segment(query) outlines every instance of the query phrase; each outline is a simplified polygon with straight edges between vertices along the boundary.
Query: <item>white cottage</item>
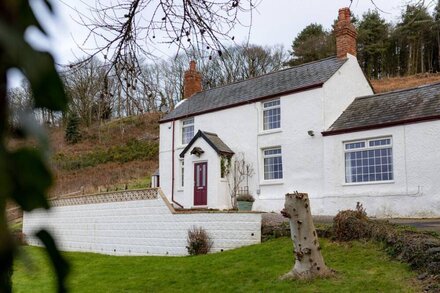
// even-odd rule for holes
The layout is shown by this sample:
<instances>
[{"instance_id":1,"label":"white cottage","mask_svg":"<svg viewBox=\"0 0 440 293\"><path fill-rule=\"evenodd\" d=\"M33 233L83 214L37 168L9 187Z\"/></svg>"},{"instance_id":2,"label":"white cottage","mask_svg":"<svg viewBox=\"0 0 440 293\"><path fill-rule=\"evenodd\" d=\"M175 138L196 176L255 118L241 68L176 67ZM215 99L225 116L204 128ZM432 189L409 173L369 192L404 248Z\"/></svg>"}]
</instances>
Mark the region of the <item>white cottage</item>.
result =
<instances>
[{"instance_id":1,"label":"white cottage","mask_svg":"<svg viewBox=\"0 0 440 293\"><path fill-rule=\"evenodd\" d=\"M230 185L223 171L225 162L241 157L256 171L243 182L241 188L255 197L254 210L275 211L282 209L285 194L294 190L309 192L314 214L333 215L340 209L353 208L358 201L363 203L370 215L383 216L440 216L440 147L435 142L440 129L440 110L439 85L379 95L375 96L356 59L356 32L351 22L348 8L339 10L339 18L336 30L337 56L298 66L205 91L201 91L201 76L196 70L196 63L191 61L190 68L185 74L185 99L160 121L160 188L175 206L185 208L207 208L226 209L231 207Z\"/></svg>"}]
</instances>

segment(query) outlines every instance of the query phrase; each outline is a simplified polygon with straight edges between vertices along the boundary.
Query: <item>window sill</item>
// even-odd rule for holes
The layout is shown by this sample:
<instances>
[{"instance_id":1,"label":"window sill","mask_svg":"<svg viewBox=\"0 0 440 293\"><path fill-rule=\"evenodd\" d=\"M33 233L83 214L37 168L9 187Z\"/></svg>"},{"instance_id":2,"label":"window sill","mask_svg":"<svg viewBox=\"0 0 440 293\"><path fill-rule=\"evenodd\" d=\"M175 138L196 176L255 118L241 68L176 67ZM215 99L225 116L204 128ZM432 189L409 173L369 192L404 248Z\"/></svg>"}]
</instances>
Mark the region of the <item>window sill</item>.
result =
<instances>
[{"instance_id":1,"label":"window sill","mask_svg":"<svg viewBox=\"0 0 440 293\"><path fill-rule=\"evenodd\" d=\"M269 134L281 133L282 131L282 130L278 128L279 129L274 129L262 131L261 130L258 134L258 136L271 135Z\"/></svg>"},{"instance_id":2,"label":"window sill","mask_svg":"<svg viewBox=\"0 0 440 293\"><path fill-rule=\"evenodd\" d=\"M394 180L391 180L387 181L376 181L366 182L348 183L343 183L342 186L351 186L368 185L386 184L394 184L395 182Z\"/></svg>"},{"instance_id":3,"label":"window sill","mask_svg":"<svg viewBox=\"0 0 440 293\"><path fill-rule=\"evenodd\" d=\"M284 181L282 180L267 180L260 182L259 186L275 185L280 185L284 184Z\"/></svg>"}]
</instances>

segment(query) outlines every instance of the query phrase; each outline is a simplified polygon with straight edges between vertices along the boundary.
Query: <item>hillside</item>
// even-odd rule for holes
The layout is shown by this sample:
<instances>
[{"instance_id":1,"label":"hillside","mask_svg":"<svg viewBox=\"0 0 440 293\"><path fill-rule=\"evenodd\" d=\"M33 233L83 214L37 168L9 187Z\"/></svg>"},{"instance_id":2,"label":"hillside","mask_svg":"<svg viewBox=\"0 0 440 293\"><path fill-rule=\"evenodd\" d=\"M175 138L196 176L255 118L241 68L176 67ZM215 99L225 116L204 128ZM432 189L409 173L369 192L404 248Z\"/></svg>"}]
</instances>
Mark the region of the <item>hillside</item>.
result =
<instances>
[{"instance_id":1,"label":"hillside","mask_svg":"<svg viewBox=\"0 0 440 293\"><path fill-rule=\"evenodd\" d=\"M48 129L53 149L52 165L56 178L56 183L50 192L50 196L56 196L83 193L93 193L104 190L112 190L124 188L139 188L149 186L150 176L158 167L158 141L159 129L158 122L159 114L146 114L141 116L118 119L100 125L95 125L89 128L81 128L82 138L80 142L72 145L67 144L64 140L64 129L60 128Z\"/></svg>"},{"instance_id":2,"label":"hillside","mask_svg":"<svg viewBox=\"0 0 440 293\"><path fill-rule=\"evenodd\" d=\"M440 74L438 73L436 74L421 74L409 76L400 77L386 78L378 80L371 80L370 82L376 93L379 93L403 89L415 87L428 84L440 82Z\"/></svg>"}]
</instances>

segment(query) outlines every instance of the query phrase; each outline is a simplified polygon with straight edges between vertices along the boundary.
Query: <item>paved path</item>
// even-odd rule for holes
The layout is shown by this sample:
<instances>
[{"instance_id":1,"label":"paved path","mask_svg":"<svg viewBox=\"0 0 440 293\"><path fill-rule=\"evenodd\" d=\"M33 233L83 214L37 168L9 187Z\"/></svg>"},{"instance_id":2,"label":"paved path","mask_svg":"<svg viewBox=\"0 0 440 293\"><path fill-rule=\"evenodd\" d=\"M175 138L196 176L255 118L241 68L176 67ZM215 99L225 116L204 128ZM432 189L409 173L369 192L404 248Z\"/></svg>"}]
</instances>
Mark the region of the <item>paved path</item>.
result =
<instances>
[{"instance_id":1,"label":"paved path","mask_svg":"<svg viewBox=\"0 0 440 293\"><path fill-rule=\"evenodd\" d=\"M398 224L415 227L420 230L433 231L440 233L440 218L426 219L399 219L386 219L393 223ZM268 213L263 215L263 222L274 224L281 222L288 221L279 214L273 213ZM331 224L333 220L333 216L314 216L314 222L317 223L327 224Z\"/></svg>"},{"instance_id":2,"label":"paved path","mask_svg":"<svg viewBox=\"0 0 440 293\"><path fill-rule=\"evenodd\" d=\"M434 231L440 233L440 218L435 218L437 219L390 219L390 222L414 227L421 230L432 231Z\"/></svg>"}]
</instances>

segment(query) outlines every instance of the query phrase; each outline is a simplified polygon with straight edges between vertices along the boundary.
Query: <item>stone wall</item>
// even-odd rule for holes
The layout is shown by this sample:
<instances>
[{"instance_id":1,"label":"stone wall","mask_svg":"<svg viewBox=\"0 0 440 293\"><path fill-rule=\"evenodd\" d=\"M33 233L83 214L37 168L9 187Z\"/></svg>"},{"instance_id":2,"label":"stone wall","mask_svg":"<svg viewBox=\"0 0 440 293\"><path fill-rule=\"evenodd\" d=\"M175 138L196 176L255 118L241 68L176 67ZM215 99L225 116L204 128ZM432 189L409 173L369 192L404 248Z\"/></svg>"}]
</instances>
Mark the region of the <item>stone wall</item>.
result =
<instances>
[{"instance_id":1,"label":"stone wall","mask_svg":"<svg viewBox=\"0 0 440 293\"><path fill-rule=\"evenodd\" d=\"M30 245L40 245L39 241L31 235L41 227L45 227L52 232L62 250L92 252L117 255L187 255L186 244L187 231L193 226L204 227L213 240L212 251L216 252L242 246L260 243L261 237L261 213L175 211L163 195L159 189L143 189L145 190L127 191L56 200L52 204L53 208L48 211L40 210L24 214L23 230Z\"/></svg>"}]
</instances>

